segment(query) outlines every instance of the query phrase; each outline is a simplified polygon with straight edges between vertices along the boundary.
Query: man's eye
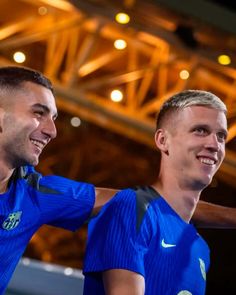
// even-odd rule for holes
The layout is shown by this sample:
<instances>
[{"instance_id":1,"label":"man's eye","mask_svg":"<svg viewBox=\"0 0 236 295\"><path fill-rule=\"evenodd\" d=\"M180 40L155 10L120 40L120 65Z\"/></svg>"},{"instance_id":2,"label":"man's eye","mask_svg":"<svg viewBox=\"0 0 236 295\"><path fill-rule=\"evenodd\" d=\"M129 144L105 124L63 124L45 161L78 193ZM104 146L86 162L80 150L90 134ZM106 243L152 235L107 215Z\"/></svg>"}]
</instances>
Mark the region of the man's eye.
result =
<instances>
[{"instance_id":1,"label":"man's eye","mask_svg":"<svg viewBox=\"0 0 236 295\"><path fill-rule=\"evenodd\" d=\"M208 131L204 128L196 128L195 131L195 133L202 135L206 134L207 132Z\"/></svg>"},{"instance_id":2,"label":"man's eye","mask_svg":"<svg viewBox=\"0 0 236 295\"><path fill-rule=\"evenodd\" d=\"M219 132L217 135L219 141L224 142L222 141L226 141L227 135L223 132Z\"/></svg>"},{"instance_id":3,"label":"man's eye","mask_svg":"<svg viewBox=\"0 0 236 295\"><path fill-rule=\"evenodd\" d=\"M43 111L36 111L34 112L37 116L41 117L39 116L43 116Z\"/></svg>"}]
</instances>

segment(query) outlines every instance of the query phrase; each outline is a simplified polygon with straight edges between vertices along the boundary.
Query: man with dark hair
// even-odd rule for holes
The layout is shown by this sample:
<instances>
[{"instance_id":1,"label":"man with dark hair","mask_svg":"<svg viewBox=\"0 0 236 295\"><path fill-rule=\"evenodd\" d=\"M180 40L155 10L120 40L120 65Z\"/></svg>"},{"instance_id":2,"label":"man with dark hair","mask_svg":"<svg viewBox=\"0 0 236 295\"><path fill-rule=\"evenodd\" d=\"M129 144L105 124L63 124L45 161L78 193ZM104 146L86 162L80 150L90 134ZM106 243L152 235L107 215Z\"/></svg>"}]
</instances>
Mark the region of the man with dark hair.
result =
<instances>
[{"instance_id":1,"label":"man with dark hair","mask_svg":"<svg viewBox=\"0 0 236 295\"><path fill-rule=\"evenodd\" d=\"M106 198L110 198L113 194L112 190L94 189L93 185L78 182L55 176L44 177L35 171L33 167L38 164L39 157L44 148L56 135L56 128L54 122L57 116L57 110L52 90L51 82L40 73L27 68L15 67L0 68L0 191L0 294L3 293L11 276L31 237L41 225L48 224L75 231L89 218L93 210L98 210Z\"/></svg>"},{"instance_id":2,"label":"man with dark hair","mask_svg":"<svg viewBox=\"0 0 236 295\"><path fill-rule=\"evenodd\" d=\"M206 276L210 261L208 246L190 222L202 191L211 182L212 178L220 166L225 156L225 144L227 133L226 106L218 97L208 92L196 90L188 90L171 97L161 108L157 121L157 129L155 135L155 142L161 154L160 170L157 180L152 186L135 189L128 189L118 192L114 198L103 207L100 213L90 223L84 270L85 277L84 294L131 295L201 295L205 294Z\"/></svg>"},{"instance_id":3,"label":"man with dark hair","mask_svg":"<svg viewBox=\"0 0 236 295\"><path fill-rule=\"evenodd\" d=\"M31 82L42 86L48 89L52 92L53 92L53 87L51 81L48 79L41 73L32 69L27 68L23 67L18 67L11 66L7 67L4 67L0 68L0 86L1 90L7 88L11 89L16 88L20 88L23 82Z\"/></svg>"}]
</instances>

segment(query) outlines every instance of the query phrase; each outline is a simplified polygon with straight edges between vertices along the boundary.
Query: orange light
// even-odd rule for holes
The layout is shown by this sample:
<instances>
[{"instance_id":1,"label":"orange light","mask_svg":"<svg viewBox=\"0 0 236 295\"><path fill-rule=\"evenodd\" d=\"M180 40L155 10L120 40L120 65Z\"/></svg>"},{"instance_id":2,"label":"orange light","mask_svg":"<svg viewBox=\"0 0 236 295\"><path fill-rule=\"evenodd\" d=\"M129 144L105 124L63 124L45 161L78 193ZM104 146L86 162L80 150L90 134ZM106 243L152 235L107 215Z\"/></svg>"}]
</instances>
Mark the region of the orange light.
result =
<instances>
[{"instance_id":1,"label":"orange light","mask_svg":"<svg viewBox=\"0 0 236 295\"><path fill-rule=\"evenodd\" d=\"M15 52L13 56L14 61L17 63L23 63L26 59L26 57L24 53L22 52Z\"/></svg>"},{"instance_id":2,"label":"orange light","mask_svg":"<svg viewBox=\"0 0 236 295\"><path fill-rule=\"evenodd\" d=\"M114 102L118 102L122 101L123 97L123 94L120 90L116 89L112 91L110 96L112 101Z\"/></svg>"},{"instance_id":3,"label":"orange light","mask_svg":"<svg viewBox=\"0 0 236 295\"><path fill-rule=\"evenodd\" d=\"M229 56L227 55L220 55L219 57L218 55L218 60L219 64L224 65L229 65L231 62L231 60Z\"/></svg>"},{"instance_id":4,"label":"orange light","mask_svg":"<svg viewBox=\"0 0 236 295\"><path fill-rule=\"evenodd\" d=\"M38 8L38 14L42 16L47 14L48 12L48 11L47 7L43 6L42 6Z\"/></svg>"},{"instance_id":5,"label":"orange light","mask_svg":"<svg viewBox=\"0 0 236 295\"><path fill-rule=\"evenodd\" d=\"M118 13L115 17L116 21L121 24L125 24L129 23L130 19L130 16L128 14L121 12L122 13Z\"/></svg>"},{"instance_id":6,"label":"orange light","mask_svg":"<svg viewBox=\"0 0 236 295\"><path fill-rule=\"evenodd\" d=\"M114 46L115 48L119 50L122 50L126 48L127 46L127 44L125 40L121 39L117 39L116 41L115 39Z\"/></svg>"},{"instance_id":7,"label":"orange light","mask_svg":"<svg viewBox=\"0 0 236 295\"><path fill-rule=\"evenodd\" d=\"M179 75L182 80L187 80L188 79L190 75L188 71L187 70L183 70L181 71L180 71Z\"/></svg>"}]
</instances>

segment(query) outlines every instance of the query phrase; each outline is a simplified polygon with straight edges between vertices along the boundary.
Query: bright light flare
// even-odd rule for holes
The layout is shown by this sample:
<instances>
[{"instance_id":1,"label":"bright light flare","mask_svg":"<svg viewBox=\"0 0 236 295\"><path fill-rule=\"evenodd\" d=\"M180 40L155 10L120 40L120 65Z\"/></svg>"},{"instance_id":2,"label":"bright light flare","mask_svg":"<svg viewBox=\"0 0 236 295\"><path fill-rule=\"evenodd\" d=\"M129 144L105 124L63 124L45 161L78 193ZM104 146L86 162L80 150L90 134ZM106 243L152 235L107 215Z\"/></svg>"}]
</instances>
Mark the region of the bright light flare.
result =
<instances>
[{"instance_id":1,"label":"bright light flare","mask_svg":"<svg viewBox=\"0 0 236 295\"><path fill-rule=\"evenodd\" d=\"M115 17L116 21L121 24L125 24L129 23L130 19L130 16L128 14L121 12L122 13L118 13Z\"/></svg>"},{"instance_id":2,"label":"bright light flare","mask_svg":"<svg viewBox=\"0 0 236 295\"><path fill-rule=\"evenodd\" d=\"M227 55L220 55L219 57L218 55L218 60L219 64L224 65L229 65L231 62L231 60L229 56Z\"/></svg>"},{"instance_id":3,"label":"bright light flare","mask_svg":"<svg viewBox=\"0 0 236 295\"><path fill-rule=\"evenodd\" d=\"M187 80L188 79L190 75L188 71L187 70L183 70L181 71L180 71L179 75L182 80Z\"/></svg>"},{"instance_id":4,"label":"bright light flare","mask_svg":"<svg viewBox=\"0 0 236 295\"><path fill-rule=\"evenodd\" d=\"M116 41L115 39L114 46L115 48L119 50L122 50L126 48L127 46L127 44L125 40L121 39L117 39Z\"/></svg>"},{"instance_id":5,"label":"bright light flare","mask_svg":"<svg viewBox=\"0 0 236 295\"><path fill-rule=\"evenodd\" d=\"M123 93L119 90L116 89L112 91L110 96L112 101L114 102L118 102L122 101L123 97Z\"/></svg>"},{"instance_id":6,"label":"bright light flare","mask_svg":"<svg viewBox=\"0 0 236 295\"><path fill-rule=\"evenodd\" d=\"M76 117L72 117L74 118L71 118L70 122L73 127L79 127L81 125L81 121L80 118Z\"/></svg>"},{"instance_id":7,"label":"bright light flare","mask_svg":"<svg viewBox=\"0 0 236 295\"><path fill-rule=\"evenodd\" d=\"M22 52L15 52L13 56L14 61L17 63L23 63L26 59L26 57L24 53Z\"/></svg>"}]
</instances>

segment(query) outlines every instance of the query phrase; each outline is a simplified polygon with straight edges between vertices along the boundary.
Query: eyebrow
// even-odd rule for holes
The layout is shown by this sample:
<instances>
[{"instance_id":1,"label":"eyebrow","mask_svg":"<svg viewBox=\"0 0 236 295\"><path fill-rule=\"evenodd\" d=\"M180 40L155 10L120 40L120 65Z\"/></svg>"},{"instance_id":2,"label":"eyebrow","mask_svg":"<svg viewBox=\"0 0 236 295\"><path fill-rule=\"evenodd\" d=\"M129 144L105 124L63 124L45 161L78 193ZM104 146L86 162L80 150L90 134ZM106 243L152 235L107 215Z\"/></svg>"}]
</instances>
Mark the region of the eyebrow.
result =
<instances>
[{"instance_id":1,"label":"eyebrow","mask_svg":"<svg viewBox=\"0 0 236 295\"><path fill-rule=\"evenodd\" d=\"M36 104L35 104L31 107L35 108L39 108L43 109L46 113L50 113L51 112L49 108L45 105L43 104L38 103ZM53 116L54 121L58 116L58 113L56 112Z\"/></svg>"}]
</instances>

